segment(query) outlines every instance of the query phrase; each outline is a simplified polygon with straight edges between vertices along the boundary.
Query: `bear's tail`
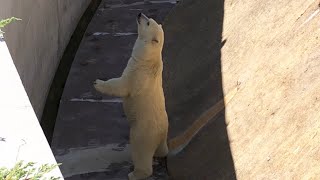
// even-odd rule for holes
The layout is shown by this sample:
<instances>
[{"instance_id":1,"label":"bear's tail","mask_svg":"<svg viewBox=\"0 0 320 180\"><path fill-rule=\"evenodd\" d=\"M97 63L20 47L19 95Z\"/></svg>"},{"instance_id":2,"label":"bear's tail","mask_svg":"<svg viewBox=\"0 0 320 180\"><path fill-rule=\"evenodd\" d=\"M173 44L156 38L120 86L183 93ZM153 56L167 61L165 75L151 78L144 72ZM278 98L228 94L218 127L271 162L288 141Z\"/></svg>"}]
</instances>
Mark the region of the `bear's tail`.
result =
<instances>
[{"instance_id":1,"label":"bear's tail","mask_svg":"<svg viewBox=\"0 0 320 180\"><path fill-rule=\"evenodd\" d=\"M194 121L192 125L187 128L183 133L169 140L168 145L169 151L168 156L176 155L184 149L198 132L215 116L228 104L237 92L238 91L238 87L236 87L228 93L225 97L226 98L222 99L217 103L201 115L198 119Z\"/></svg>"}]
</instances>

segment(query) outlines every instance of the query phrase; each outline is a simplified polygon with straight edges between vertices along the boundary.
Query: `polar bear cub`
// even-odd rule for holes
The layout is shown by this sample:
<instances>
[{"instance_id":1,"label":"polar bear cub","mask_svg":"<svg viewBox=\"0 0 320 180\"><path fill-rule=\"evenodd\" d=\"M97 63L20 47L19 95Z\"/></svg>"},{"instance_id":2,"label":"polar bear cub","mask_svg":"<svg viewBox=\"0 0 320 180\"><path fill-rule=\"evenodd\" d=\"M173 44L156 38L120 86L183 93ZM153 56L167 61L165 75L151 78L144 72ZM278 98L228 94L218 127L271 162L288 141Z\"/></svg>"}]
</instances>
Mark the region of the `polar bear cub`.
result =
<instances>
[{"instance_id":1,"label":"polar bear cub","mask_svg":"<svg viewBox=\"0 0 320 180\"><path fill-rule=\"evenodd\" d=\"M137 17L138 33L138 37L134 45L131 56L125 69L120 77L111 79L107 81L97 80L94 83L94 87L99 92L114 96L122 97L124 110L130 124L130 134L131 154L135 170L128 175L130 180L143 179L152 175L152 166L153 156L165 157L168 152L167 140L168 126L168 119L165 107L165 100L162 85L162 73L163 69L162 54L161 54L164 42L164 33L161 25L154 20L145 16L141 12Z\"/></svg>"}]
</instances>

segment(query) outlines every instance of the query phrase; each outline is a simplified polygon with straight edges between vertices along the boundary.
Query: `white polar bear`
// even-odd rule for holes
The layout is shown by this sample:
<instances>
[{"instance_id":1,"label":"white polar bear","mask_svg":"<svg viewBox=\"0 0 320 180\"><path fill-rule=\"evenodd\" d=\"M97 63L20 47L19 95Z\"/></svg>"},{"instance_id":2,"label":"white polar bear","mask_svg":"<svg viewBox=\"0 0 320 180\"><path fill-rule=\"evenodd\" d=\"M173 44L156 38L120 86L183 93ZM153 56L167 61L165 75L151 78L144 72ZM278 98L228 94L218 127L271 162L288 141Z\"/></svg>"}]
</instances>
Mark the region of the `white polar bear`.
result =
<instances>
[{"instance_id":1,"label":"white polar bear","mask_svg":"<svg viewBox=\"0 0 320 180\"><path fill-rule=\"evenodd\" d=\"M138 37L133 48L131 57L120 78L114 78L107 81L97 80L93 83L96 90L102 93L123 98L123 103L124 111L130 124L130 135L131 153L134 166L134 171L128 174L128 179L133 180L144 179L152 175L152 166L153 156L162 157L180 152L191 140L198 131L214 116L224 108L224 101L222 100L203 114L183 133L167 143L168 123L168 119L165 106L165 100L162 85L162 72L163 68L162 55L162 50L164 42L164 33L161 25L154 20L145 16L144 14L140 13L137 18L138 30ZM233 91L226 99L226 103L232 98L236 91Z\"/></svg>"}]
</instances>

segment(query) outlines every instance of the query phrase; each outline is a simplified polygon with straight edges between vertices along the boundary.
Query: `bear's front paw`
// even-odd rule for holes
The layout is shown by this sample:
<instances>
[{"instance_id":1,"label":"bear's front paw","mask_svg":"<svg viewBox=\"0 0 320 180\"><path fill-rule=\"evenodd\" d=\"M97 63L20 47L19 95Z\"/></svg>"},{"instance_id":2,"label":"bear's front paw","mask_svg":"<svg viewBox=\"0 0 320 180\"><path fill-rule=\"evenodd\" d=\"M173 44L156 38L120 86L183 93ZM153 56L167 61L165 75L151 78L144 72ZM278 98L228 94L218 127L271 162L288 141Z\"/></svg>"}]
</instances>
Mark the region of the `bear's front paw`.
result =
<instances>
[{"instance_id":1,"label":"bear's front paw","mask_svg":"<svg viewBox=\"0 0 320 180\"><path fill-rule=\"evenodd\" d=\"M98 79L96 80L95 80L93 84L95 89L100 92L102 92L103 88L102 85L103 87L103 83L104 81Z\"/></svg>"}]
</instances>

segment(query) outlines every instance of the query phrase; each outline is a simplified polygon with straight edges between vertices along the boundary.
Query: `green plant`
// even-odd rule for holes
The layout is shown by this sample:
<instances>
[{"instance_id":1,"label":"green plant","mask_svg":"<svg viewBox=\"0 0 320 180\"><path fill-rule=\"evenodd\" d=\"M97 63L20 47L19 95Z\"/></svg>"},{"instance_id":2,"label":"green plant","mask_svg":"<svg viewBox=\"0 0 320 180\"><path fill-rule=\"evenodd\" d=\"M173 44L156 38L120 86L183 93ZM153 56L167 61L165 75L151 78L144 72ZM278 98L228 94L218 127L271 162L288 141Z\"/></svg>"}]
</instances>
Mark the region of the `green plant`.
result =
<instances>
[{"instance_id":1,"label":"green plant","mask_svg":"<svg viewBox=\"0 0 320 180\"><path fill-rule=\"evenodd\" d=\"M0 34L2 34L5 32L1 31L1 27L2 28L14 21L21 20L20 18L13 17L9 18L0 20Z\"/></svg>"},{"instance_id":2,"label":"green plant","mask_svg":"<svg viewBox=\"0 0 320 180\"><path fill-rule=\"evenodd\" d=\"M16 163L14 167L10 169L4 168L0 168L0 180L58 180L61 178L55 177L45 178L44 175L48 173L61 164L55 165L44 164L37 168L34 167L35 163L34 162L30 162L26 164L25 164L21 161L20 161Z\"/></svg>"}]
</instances>

